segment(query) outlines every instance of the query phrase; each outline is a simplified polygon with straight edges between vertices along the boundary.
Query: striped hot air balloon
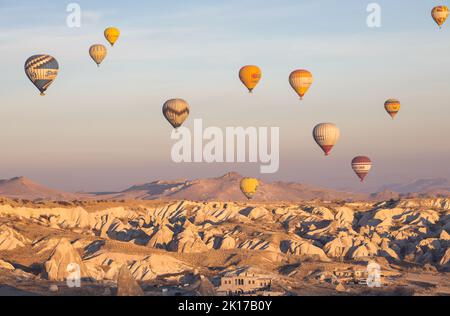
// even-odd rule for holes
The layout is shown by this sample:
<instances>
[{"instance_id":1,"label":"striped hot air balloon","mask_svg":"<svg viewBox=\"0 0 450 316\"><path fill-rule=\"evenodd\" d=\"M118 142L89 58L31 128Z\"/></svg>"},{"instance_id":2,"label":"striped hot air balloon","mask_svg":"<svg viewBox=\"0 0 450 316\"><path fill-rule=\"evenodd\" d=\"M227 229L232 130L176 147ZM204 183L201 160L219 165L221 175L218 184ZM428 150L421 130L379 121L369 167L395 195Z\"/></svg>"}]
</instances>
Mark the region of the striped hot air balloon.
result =
<instances>
[{"instance_id":1,"label":"striped hot air balloon","mask_svg":"<svg viewBox=\"0 0 450 316\"><path fill-rule=\"evenodd\" d=\"M340 131L335 124L329 123L322 123L315 126L313 131L313 135L315 142L321 147L324 152L327 157L338 141L340 136Z\"/></svg>"},{"instance_id":2,"label":"striped hot air balloon","mask_svg":"<svg viewBox=\"0 0 450 316\"><path fill-rule=\"evenodd\" d=\"M102 62L106 56L107 54L107 50L105 46L101 44L95 44L91 46L89 50L89 53L91 57L97 65L99 67Z\"/></svg>"},{"instance_id":3,"label":"striped hot air balloon","mask_svg":"<svg viewBox=\"0 0 450 316\"><path fill-rule=\"evenodd\" d=\"M386 101L384 105L386 110L390 116L394 119L400 110L401 106L400 101L399 101L395 99L390 99Z\"/></svg>"},{"instance_id":4,"label":"striped hot air balloon","mask_svg":"<svg viewBox=\"0 0 450 316\"><path fill-rule=\"evenodd\" d=\"M294 91L299 95L301 100L302 100L304 96L309 89L313 82L313 77L311 73L307 70L299 69L301 70L296 70L291 73L289 79L290 84Z\"/></svg>"},{"instance_id":5,"label":"striped hot air balloon","mask_svg":"<svg viewBox=\"0 0 450 316\"><path fill-rule=\"evenodd\" d=\"M372 162L369 157L363 156L357 156L352 160L351 164L352 168L360 179L362 183L371 169L372 167Z\"/></svg>"},{"instance_id":6,"label":"striped hot air balloon","mask_svg":"<svg viewBox=\"0 0 450 316\"><path fill-rule=\"evenodd\" d=\"M190 110L189 105L185 100L181 99L170 99L164 103L163 108L163 114L165 117L174 128L178 128L182 125L189 115Z\"/></svg>"},{"instance_id":7,"label":"striped hot air balloon","mask_svg":"<svg viewBox=\"0 0 450 316\"><path fill-rule=\"evenodd\" d=\"M257 179L253 178L243 178L240 183L240 188L242 192L247 198L248 199L252 199L254 195L257 191L259 186L259 182Z\"/></svg>"},{"instance_id":8,"label":"striped hot air balloon","mask_svg":"<svg viewBox=\"0 0 450 316\"><path fill-rule=\"evenodd\" d=\"M55 80L58 74L59 66L57 61L54 57L44 54L39 55L34 55L27 59L24 66L25 72L27 76L30 80L36 87L40 91L42 96L45 95L45 92L48 88Z\"/></svg>"},{"instance_id":9,"label":"striped hot air balloon","mask_svg":"<svg viewBox=\"0 0 450 316\"><path fill-rule=\"evenodd\" d=\"M432 16L436 23L438 24L439 28L442 28L442 26L445 22L447 19L449 15L449 10L447 6L437 6L432 9Z\"/></svg>"},{"instance_id":10,"label":"striped hot air balloon","mask_svg":"<svg viewBox=\"0 0 450 316\"><path fill-rule=\"evenodd\" d=\"M239 72L239 77L241 81L246 87L249 91L251 94L253 90L259 82L262 76L262 74L261 69L257 66L252 65L249 65L242 67Z\"/></svg>"}]
</instances>

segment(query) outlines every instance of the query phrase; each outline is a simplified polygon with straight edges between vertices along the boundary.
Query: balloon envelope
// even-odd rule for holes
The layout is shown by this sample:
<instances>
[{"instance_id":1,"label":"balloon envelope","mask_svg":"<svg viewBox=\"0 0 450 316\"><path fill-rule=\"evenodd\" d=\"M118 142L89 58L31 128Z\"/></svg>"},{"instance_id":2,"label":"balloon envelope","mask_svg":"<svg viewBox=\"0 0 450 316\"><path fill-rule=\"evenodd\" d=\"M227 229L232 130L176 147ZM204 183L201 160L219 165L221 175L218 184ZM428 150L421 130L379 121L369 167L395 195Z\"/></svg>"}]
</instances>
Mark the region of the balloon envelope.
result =
<instances>
[{"instance_id":1,"label":"balloon envelope","mask_svg":"<svg viewBox=\"0 0 450 316\"><path fill-rule=\"evenodd\" d=\"M248 65L243 67L242 67L239 72L239 77L242 83L246 86L249 91L250 94L259 82L262 76L262 73L259 67L252 65Z\"/></svg>"},{"instance_id":2,"label":"balloon envelope","mask_svg":"<svg viewBox=\"0 0 450 316\"><path fill-rule=\"evenodd\" d=\"M24 66L25 72L27 76L30 80L36 87L41 93L41 95L45 95L44 93L48 88L54 81L58 75L59 67L58 63L54 57L44 54L39 55L34 55L27 59Z\"/></svg>"},{"instance_id":3,"label":"balloon envelope","mask_svg":"<svg viewBox=\"0 0 450 316\"><path fill-rule=\"evenodd\" d=\"M190 110L189 105L185 100L181 99L170 99L164 103L163 108L163 114L165 117L174 128L178 128L182 125L189 115Z\"/></svg>"},{"instance_id":4,"label":"balloon envelope","mask_svg":"<svg viewBox=\"0 0 450 316\"><path fill-rule=\"evenodd\" d=\"M357 156L351 161L352 168L360 179L362 183L371 169L372 167L372 162L369 157L363 156Z\"/></svg>"},{"instance_id":5,"label":"balloon envelope","mask_svg":"<svg viewBox=\"0 0 450 316\"><path fill-rule=\"evenodd\" d=\"M106 29L105 28L104 35L107 40L111 45L112 46L114 46L120 35L120 31L118 28L112 27L110 27Z\"/></svg>"},{"instance_id":6,"label":"balloon envelope","mask_svg":"<svg viewBox=\"0 0 450 316\"><path fill-rule=\"evenodd\" d=\"M385 102L385 109L392 118L393 119L394 119L400 110L401 106L400 101L399 101L395 99L390 99Z\"/></svg>"},{"instance_id":7,"label":"balloon envelope","mask_svg":"<svg viewBox=\"0 0 450 316\"><path fill-rule=\"evenodd\" d=\"M293 71L290 75L289 80L291 86L294 90L300 97L302 100L304 96L309 89L313 82L313 78L312 73L307 70L301 69Z\"/></svg>"},{"instance_id":8,"label":"balloon envelope","mask_svg":"<svg viewBox=\"0 0 450 316\"><path fill-rule=\"evenodd\" d=\"M313 131L313 135L315 142L321 147L324 152L327 157L334 146L338 142L340 135L340 131L335 124L329 123L322 123L315 126Z\"/></svg>"},{"instance_id":9,"label":"balloon envelope","mask_svg":"<svg viewBox=\"0 0 450 316\"><path fill-rule=\"evenodd\" d=\"M106 56L107 54L107 50L105 46L100 44L94 44L96 45L92 45L89 50L89 53L91 57L98 66L99 66Z\"/></svg>"},{"instance_id":10,"label":"balloon envelope","mask_svg":"<svg viewBox=\"0 0 450 316\"><path fill-rule=\"evenodd\" d=\"M447 19L449 15L449 10L447 6L437 6L432 9L432 16L434 20L438 25L440 29Z\"/></svg>"},{"instance_id":11,"label":"balloon envelope","mask_svg":"<svg viewBox=\"0 0 450 316\"><path fill-rule=\"evenodd\" d=\"M247 198L248 199L252 199L254 195L257 191L259 186L259 182L257 179L253 178L243 178L240 183L240 188L242 192Z\"/></svg>"}]
</instances>

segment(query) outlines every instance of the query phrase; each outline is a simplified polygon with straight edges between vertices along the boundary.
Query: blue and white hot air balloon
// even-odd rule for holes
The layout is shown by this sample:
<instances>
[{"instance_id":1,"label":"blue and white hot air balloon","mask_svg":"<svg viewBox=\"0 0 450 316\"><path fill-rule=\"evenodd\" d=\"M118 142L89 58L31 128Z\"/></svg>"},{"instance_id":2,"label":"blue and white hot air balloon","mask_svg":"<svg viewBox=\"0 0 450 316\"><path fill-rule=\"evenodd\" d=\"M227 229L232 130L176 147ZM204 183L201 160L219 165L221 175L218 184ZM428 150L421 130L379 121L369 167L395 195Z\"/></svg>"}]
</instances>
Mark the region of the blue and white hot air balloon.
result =
<instances>
[{"instance_id":1,"label":"blue and white hot air balloon","mask_svg":"<svg viewBox=\"0 0 450 316\"><path fill-rule=\"evenodd\" d=\"M58 74L59 67L58 63L54 57L44 54L39 55L35 55L27 59L24 66L26 75L41 93L41 95L45 95L44 93L47 89L53 82L56 78Z\"/></svg>"}]
</instances>

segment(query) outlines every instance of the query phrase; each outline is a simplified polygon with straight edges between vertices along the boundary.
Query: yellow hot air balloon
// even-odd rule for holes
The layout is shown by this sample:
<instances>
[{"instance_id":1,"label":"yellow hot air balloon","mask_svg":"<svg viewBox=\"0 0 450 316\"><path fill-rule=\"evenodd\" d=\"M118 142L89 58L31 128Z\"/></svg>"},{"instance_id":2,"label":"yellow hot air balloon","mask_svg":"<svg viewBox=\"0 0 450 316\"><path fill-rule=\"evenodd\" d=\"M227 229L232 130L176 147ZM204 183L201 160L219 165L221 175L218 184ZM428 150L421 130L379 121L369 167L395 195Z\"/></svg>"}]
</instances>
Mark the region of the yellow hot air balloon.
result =
<instances>
[{"instance_id":1,"label":"yellow hot air balloon","mask_svg":"<svg viewBox=\"0 0 450 316\"><path fill-rule=\"evenodd\" d=\"M242 67L239 72L239 77L242 82L247 88L250 94L253 90L259 82L261 78L262 74L262 73L259 67L252 65L249 65Z\"/></svg>"},{"instance_id":2,"label":"yellow hot air balloon","mask_svg":"<svg viewBox=\"0 0 450 316\"><path fill-rule=\"evenodd\" d=\"M311 73L307 70L299 69L301 70L296 70L291 73L289 79L290 84L295 91L300 97L302 100L304 96L309 89L313 82L313 77Z\"/></svg>"},{"instance_id":3,"label":"yellow hot air balloon","mask_svg":"<svg viewBox=\"0 0 450 316\"><path fill-rule=\"evenodd\" d=\"M240 183L240 188L242 192L248 199L252 199L254 195L257 191L259 186L259 182L257 179L253 178L243 178Z\"/></svg>"},{"instance_id":4,"label":"yellow hot air balloon","mask_svg":"<svg viewBox=\"0 0 450 316\"><path fill-rule=\"evenodd\" d=\"M190 110L189 105L185 100L181 99L170 99L164 103L163 108L163 114L165 117L174 128L178 128L182 125L189 115Z\"/></svg>"},{"instance_id":5,"label":"yellow hot air balloon","mask_svg":"<svg viewBox=\"0 0 450 316\"><path fill-rule=\"evenodd\" d=\"M438 24L439 28L442 28L442 26L445 22L447 19L449 15L449 10L447 6L437 6L432 9L432 16L436 23Z\"/></svg>"},{"instance_id":6,"label":"yellow hot air balloon","mask_svg":"<svg viewBox=\"0 0 450 316\"><path fill-rule=\"evenodd\" d=\"M104 35L107 40L111 45L112 46L114 46L120 35L120 30L114 27L110 27L106 29L105 28Z\"/></svg>"},{"instance_id":7,"label":"yellow hot air balloon","mask_svg":"<svg viewBox=\"0 0 450 316\"><path fill-rule=\"evenodd\" d=\"M390 99L386 101L384 105L386 110L390 116L394 119L400 110L401 106L400 101L399 101L395 99Z\"/></svg>"},{"instance_id":8,"label":"yellow hot air balloon","mask_svg":"<svg viewBox=\"0 0 450 316\"><path fill-rule=\"evenodd\" d=\"M90 55L97 65L98 66L100 66L101 62L103 61L107 54L107 50L105 46L100 44L95 44L90 47L89 52Z\"/></svg>"},{"instance_id":9,"label":"yellow hot air balloon","mask_svg":"<svg viewBox=\"0 0 450 316\"><path fill-rule=\"evenodd\" d=\"M322 123L314 127L313 133L313 137L317 144L321 147L324 152L327 157L338 141L340 137L340 132L338 128L335 124L329 123Z\"/></svg>"}]
</instances>

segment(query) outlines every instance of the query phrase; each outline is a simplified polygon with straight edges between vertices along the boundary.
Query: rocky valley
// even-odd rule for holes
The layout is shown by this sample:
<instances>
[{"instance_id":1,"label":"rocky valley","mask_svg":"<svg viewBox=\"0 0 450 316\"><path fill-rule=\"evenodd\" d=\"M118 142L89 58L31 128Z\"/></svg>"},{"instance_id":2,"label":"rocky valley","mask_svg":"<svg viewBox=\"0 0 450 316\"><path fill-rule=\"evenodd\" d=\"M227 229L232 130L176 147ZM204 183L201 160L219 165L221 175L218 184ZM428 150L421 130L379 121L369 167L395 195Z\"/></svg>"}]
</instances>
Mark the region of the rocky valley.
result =
<instances>
[{"instance_id":1,"label":"rocky valley","mask_svg":"<svg viewBox=\"0 0 450 316\"><path fill-rule=\"evenodd\" d=\"M134 200L81 200L54 202L2 198L0 205L0 294L27 295L118 295L134 288L131 294L138 295L395 295L450 295L450 199L441 198L403 199L378 202L328 202L308 201L296 203L239 202ZM367 269L372 263L379 266L381 283L376 286L368 286ZM250 288L227 283L237 278L252 284L256 280L263 285ZM75 270L81 278L80 286L70 286L68 281Z\"/></svg>"}]
</instances>

